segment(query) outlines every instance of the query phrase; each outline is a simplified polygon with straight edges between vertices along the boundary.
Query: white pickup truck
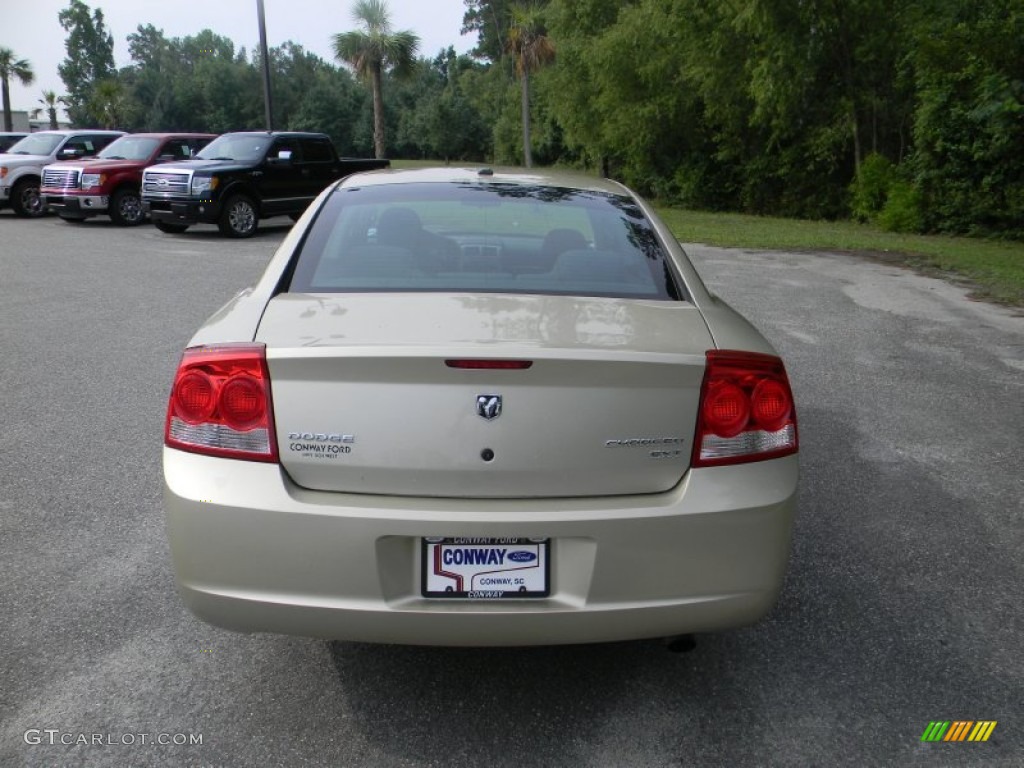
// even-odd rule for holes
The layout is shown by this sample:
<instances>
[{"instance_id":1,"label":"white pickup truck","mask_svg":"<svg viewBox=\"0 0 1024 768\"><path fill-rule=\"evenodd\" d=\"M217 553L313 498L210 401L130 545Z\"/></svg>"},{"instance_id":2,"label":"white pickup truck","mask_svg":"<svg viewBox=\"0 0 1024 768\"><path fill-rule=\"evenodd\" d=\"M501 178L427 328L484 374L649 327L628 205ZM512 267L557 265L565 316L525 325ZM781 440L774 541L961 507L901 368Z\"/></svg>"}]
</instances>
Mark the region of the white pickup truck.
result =
<instances>
[{"instance_id":1,"label":"white pickup truck","mask_svg":"<svg viewBox=\"0 0 1024 768\"><path fill-rule=\"evenodd\" d=\"M43 166L61 160L71 160L92 157L113 140L125 133L121 131L83 129L42 131L28 135L10 148L6 153L0 156L0 208L10 206L18 216L35 217L43 215L44 211L39 191Z\"/></svg>"}]
</instances>

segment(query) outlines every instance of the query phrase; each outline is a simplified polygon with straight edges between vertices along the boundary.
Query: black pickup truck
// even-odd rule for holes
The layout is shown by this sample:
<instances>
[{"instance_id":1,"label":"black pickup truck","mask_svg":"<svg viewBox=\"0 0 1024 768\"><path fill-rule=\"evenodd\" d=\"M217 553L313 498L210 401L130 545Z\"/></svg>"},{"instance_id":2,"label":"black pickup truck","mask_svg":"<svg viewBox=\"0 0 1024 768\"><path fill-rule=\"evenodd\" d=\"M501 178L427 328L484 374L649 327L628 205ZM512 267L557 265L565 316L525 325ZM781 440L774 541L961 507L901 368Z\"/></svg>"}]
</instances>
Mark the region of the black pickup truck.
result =
<instances>
[{"instance_id":1,"label":"black pickup truck","mask_svg":"<svg viewBox=\"0 0 1024 768\"><path fill-rule=\"evenodd\" d=\"M161 231L179 233L196 223L216 223L223 234L239 239L253 235L261 218L284 215L297 219L318 194L334 181L357 172L389 167L389 160L339 158L329 138L325 134L293 132L264 132L230 132L214 140L189 161L157 165L146 169L143 174L142 201L153 222Z\"/></svg>"}]
</instances>

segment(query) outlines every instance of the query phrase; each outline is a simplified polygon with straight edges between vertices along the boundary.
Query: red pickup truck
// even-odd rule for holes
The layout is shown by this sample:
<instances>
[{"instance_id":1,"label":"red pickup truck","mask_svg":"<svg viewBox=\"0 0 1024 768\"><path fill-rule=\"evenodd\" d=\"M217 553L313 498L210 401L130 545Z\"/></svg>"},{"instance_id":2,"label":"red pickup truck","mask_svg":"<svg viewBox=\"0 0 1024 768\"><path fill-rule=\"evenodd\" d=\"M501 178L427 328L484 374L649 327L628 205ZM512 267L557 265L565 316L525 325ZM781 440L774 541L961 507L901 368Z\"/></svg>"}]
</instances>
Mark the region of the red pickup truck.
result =
<instances>
[{"instance_id":1,"label":"red pickup truck","mask_svg":"<svg viewBox=\"0 0 1024 768\"><path fill-rule=\"evenodd\" d=\"M210 134L138 133L123 136L112 142L92 159L59 162L43 167L41 193L43 206L67 221L78 222L94 216L106 214L117 224L127 226L141 224L145 218L140 196L143 169L151 165L189 159L216 136Z\"/></svg>"}]
</instances>

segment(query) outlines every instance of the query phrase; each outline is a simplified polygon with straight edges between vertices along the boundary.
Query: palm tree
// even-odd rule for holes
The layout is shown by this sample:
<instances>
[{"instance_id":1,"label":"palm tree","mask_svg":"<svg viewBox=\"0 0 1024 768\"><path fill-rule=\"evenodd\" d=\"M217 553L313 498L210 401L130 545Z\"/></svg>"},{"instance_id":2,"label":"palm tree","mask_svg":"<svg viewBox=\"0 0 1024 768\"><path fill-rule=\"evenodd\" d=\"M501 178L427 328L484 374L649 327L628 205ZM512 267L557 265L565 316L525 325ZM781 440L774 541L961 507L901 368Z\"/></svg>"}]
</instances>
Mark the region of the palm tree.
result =
<instances>
[{"instance_id":1,"label":"palm tree","mask_svg":"<svg viewBox=\"0 0 1024 768\"><path fill-rule=\"evenodd\" d=\"M2 90L2 102L4 130L8 132L12 131L13 127L9 88L9 81L12 77L17 79L25 86L31 85L34 80L35 76L30 63L24 59L16 59L13 50L6 48L0 48L0 90Z\"/></svg>"},{"instance_id":2,"label":"palm tree","mask_svg":"<svg viewBox=\"0 0 1024 768\"><path fill-rule=\"evenodd\" d=\"M382 75L386 70L399 77L408 76L413 71L420 38L411 31L392 31L387 6L383 0L357 0L352 16L361 29L334 35L333 44L336 58L352 67L357 75L370 83L373 99L375 156L379 158L385 157L384 108L382 94Z\"/></svg>"},{"instance_id":3,"label":"palm tree","mask_svg":"<svg viewBox=\"0 0 1024 768\"><path fill-rule=\"evenodd\" d=\"M38 101L45 107L49 120L49 126L51 130L57 130L59 127L57 115L57 110L58 102L62 103L62 99L58 97L54 91L45 89L42 93L43 98ZM40 110L33 110L37 112Z\"/></svg>"},{"instance_id":4,"label":"palm tree","mask_svg":"<svg viewBox=\"0 0 1024 768\"><path fill-rule=\"evenodd\" d=\"M126 105L126 95L123 87L119 81L111 79L98 81L92 90L88 103L89 111L97 118L103 129L116 129L122 121Z\"/></svg>"},{"instance_id":5,"label":"palm tree","mask_svg":"<svg viewBox=\"0 0 1024 768\"><path fill-rule=\"evenodd\" d=\"M553 62L555 58L555 47L547 35L547 30L541 18L539 6L533 5L521 5L513 7L512 18L507 35L507 49L514 57L516 70L521 82L521 107L523 130L524 163L527 168L532 167L530 118L529 74Z\"/></svg>"}]
</instances>

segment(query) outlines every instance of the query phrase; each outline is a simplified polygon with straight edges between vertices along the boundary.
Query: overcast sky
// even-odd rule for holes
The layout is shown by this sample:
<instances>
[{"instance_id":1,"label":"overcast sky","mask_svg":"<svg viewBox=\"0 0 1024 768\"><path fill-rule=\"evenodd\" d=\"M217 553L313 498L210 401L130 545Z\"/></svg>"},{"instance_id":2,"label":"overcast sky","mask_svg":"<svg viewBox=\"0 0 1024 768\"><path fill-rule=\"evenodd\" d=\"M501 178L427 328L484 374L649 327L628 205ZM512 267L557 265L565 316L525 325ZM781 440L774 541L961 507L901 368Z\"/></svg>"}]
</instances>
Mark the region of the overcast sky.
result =
<instances>
[{"instance_id":1,"label":"overcast sky","mask_svg":"<svg viewBox=\"0 0 1024 768\"><path fill-rule=\"evenodd\" d=\"M152 24L170 38L193 35L206 28L231 39L237 48L243 46L249 51L258 46L257 0L85 0L89 8L102 8L106 27L114 36L115 63L119 68L130 63L126 37L141 24ZM29 60L36 75L35 82L26 88L16 81L11 82L11 103L14 110L31 110L38 107L42 90L54 90L59 96L67 91L56 70L66 54L64 47L65 33L58 21L58 12L69 5L68 0L0 0L0 46L12 49L17 57ZM354 29L351 13L355 0L264 0L268 45L272 47L290 40L334 63L329 41L333 34ZM420 55L432 57L451 44L460 53L466 52L476 44L475 35L460 36L464 8L463 0L387 0L394 29L414 31L421 39Z\"/></svg>"}]
</instances>

